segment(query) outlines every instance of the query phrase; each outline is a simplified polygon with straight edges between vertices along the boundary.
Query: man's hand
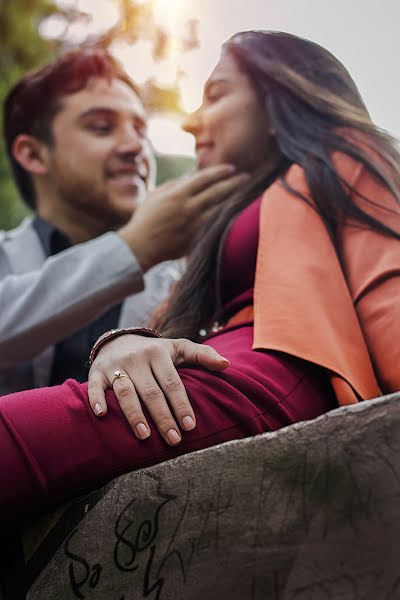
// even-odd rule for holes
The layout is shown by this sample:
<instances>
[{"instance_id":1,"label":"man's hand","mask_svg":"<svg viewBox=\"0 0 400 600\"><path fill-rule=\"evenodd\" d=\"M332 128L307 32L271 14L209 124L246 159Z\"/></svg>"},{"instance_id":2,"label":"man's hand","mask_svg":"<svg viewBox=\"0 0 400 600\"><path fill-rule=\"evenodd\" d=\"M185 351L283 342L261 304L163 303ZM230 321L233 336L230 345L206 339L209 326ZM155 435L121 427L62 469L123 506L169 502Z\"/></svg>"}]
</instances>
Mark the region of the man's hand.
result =
<instances>
[{"instance_id":1,"label":"man's hand","mask_svg":"<svg viewBox=\"0 0 400 600\"><path fill-rule=\"evenodd\" d=\"M195 416L184 387L175 368L182 363L191 364L220 372L229 366L229 361L221 356L210 346L195 343L185 339L171 339L149 338L127 333L103 345L93 363L89 373L89 402L96 416L105 416L107 409L104 390L112 386L124 414L137 437L142 440L150 436L150 429L142 409L142 403L145 405L164 440L170 445L175 445L182 440L177 423L184 430L188 431L196 427ZM118 370L124 376L115 379L114 373Z\"/></svg>"},{"instance_id":2,"label":"man's hand","mask_svg":"<svg viewBox=\"0 0 400 600\"><path fill-rule=\"evenodd\" d=\"M202 223L206 220L212 208L221 202L239 186L246 182L249 178L249 174L236 174L233 165L220 165L202 170L191 176L167 182L148 194L144 203L138 207L128 224L121 228L118 233L130 247L137 258L144 272L153 266L165 260L180 258L184 255Z\"/></svg>"}]
</instances>

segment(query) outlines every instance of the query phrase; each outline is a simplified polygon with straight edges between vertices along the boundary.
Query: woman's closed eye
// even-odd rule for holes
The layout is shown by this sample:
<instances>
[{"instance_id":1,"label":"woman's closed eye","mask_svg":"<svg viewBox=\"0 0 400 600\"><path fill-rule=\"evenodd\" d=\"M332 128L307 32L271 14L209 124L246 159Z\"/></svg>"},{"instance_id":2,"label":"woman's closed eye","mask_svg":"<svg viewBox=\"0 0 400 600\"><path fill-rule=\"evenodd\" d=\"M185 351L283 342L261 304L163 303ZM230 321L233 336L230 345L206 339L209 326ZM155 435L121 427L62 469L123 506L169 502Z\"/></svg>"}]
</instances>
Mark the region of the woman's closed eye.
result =
<instances>
[{"instance_id":1,"label":"woman's closed eye","mask_svg":"<svg viewBox=\"0 0 400 600\"><path fill-rule=\"evenodd\" d=\"M204 101L208 103L212 103L217 101L223 97L226 93L225 86L219 83L211 83L206 89L204 95Z\"/></svg>"},{"instance_id":2,"label":"woman's closed eye","mask_svg":"<svg viewBox=\"0 0 400 600\"><path fill-rule=\"evenodd\" d=\"M218 91L214 91L210 93L207 93L205 99L208 103L212 103L218 101L223 95L223 93Z\"/></svg>"}]
</instances>

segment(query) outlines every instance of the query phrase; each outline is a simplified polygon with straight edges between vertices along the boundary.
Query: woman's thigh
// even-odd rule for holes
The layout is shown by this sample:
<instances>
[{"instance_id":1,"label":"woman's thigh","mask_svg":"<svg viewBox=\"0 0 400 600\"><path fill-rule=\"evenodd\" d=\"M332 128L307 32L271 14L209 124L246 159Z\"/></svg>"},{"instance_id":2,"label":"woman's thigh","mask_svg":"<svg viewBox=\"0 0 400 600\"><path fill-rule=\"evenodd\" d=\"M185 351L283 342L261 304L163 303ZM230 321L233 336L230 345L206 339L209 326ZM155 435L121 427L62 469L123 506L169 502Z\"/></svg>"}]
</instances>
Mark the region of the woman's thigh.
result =
<instances>
[{"instance_id":1,"label":"woman's thigh","mask_svg":"<svg viewBox=\"0 0 400 600\"><path fill-rule=\"evenodd\" d=\"M229 359L232 365L223 373L212 373L199 368L180 368L179 372L193 406L197 423L196 428L190 432L182 432L182 442L173 449L166 444L153 426L150 437L142 442L134 436L120 409L112 390L107 391L108 412L104 418L94 417L87 400L87 385L70 380L59 386L17 393L0 398L0 440L2 455L0 463L0 512L6 517L43 508L101 484L124 472L163 461L178 455L226 441L241 438L276 429L294 422L315 417L333 407L334 401L330 389L318 369L305 362L277 353L251 351L252 328L245 327L216 336L207 342Z\"/></svg>"},{"instance_id":2,"label":"woman's thigh","mask_svg":"<svg viewBox=\"0 0 400 600\"><path fill-rule=\"evenodd\" d=\"M190 433L193 439L202 432L210 434L212 427L216 427L216 434L220 436L228 427L239 427L241 432L251 435L270 430L275 430L293 423L314 418L337 406L333 392L328 379L322 369L303 360L276 351L252 351L253 335L253 326L247 326L233 329L208 339L207 343L230 361L230 367L225 371L211 375L207 371L190 368L180 369L180 375L189 395L197 417L197 428Z\"/></svg>"}]
</instances>

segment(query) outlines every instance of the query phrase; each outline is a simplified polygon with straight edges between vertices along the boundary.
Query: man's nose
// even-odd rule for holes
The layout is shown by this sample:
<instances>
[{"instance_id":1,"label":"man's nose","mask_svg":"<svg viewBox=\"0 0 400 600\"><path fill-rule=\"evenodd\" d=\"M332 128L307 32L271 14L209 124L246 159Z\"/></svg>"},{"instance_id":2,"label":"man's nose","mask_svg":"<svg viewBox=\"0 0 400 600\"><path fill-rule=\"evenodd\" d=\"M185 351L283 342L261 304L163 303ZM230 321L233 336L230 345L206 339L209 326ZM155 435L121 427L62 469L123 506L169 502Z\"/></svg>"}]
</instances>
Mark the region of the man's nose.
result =
<instances>
[{"instance_id":1,"label":"man's nose","mask_svg":"<svg viewBox=\"0 0 400 600\"><path fill-rule=\"evenodd\" d=\"M124 128L120 133L118 140L118 144L117 151L122 154L138 154L142 152L144 147L145 141L143 135L141 135L139 131L136 130L134 126L130 126Z\"/></svg>"}]
</instances>

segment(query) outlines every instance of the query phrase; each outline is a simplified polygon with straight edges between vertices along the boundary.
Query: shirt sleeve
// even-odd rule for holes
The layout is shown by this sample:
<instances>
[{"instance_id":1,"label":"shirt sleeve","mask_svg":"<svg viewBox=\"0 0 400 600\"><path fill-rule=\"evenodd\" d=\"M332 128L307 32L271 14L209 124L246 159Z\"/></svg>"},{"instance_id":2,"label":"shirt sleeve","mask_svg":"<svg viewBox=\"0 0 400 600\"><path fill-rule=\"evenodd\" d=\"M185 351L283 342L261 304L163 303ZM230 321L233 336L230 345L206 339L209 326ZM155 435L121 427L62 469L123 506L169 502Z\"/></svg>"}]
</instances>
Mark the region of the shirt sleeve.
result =
<instances>
[{"instance_id":1,"label":"shirt sleeve","mask_svg":"<svg viewBox=\"0 0 400 600\"><path fill-rule=\"evenodd\" d=\"M7 258L4 248L0 248L0 273L5 273L0 281L0 371L29 361L47 347L56 343L94 319L112 305L122 301L126 296L140 292L144 289L143 274L138 261L124 241L116 233L107 233L91 241L77 245L46 260L40 269L24 274L7 274L5 266Z\"/></svg>"}]
</instances>

